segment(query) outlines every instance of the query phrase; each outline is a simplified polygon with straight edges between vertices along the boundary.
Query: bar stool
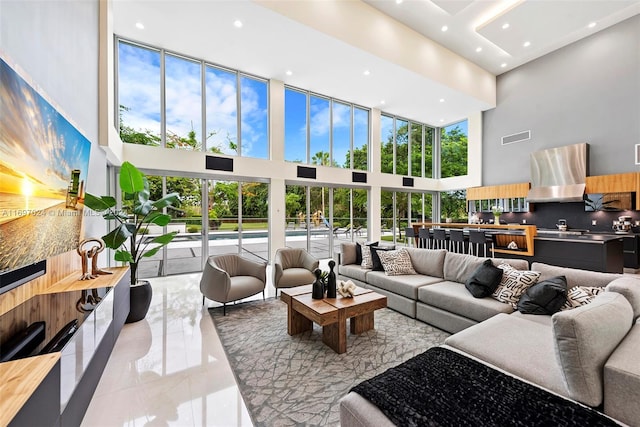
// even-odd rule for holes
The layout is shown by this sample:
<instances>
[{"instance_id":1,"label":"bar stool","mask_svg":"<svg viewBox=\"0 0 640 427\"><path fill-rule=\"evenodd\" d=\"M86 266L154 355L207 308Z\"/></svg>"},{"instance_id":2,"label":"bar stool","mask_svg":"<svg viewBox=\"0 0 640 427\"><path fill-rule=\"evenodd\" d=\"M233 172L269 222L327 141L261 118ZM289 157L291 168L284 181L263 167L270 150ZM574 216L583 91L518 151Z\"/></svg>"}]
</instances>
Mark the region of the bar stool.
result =
<instances>
[{"instance_id":1,"label":"bar stool","mask_svg":"<svg viewBox=\"0 0 640 427\"><path fill-rule=\"evenodd\" d=\"M407 246L413 246L412 241L415 241L415 237L416 237L415 231L413 227L406 227L405 230L405 237Z\"/></svg>"},{"instance_id":2,"label":"bar stool","mask_svg":"<svg viewBox=\"0 0 640 427\"><path fill-rule=\"evenodd\" d=\"M447 247L447 240L448 240L445 229L433 229L433 244L434 248L441 249L446 249Z\"/></svg>"},{"instance_id":3,"label":"bar stool","mask_svg":"<svg viewBox=\"0 0 640 427\"><path fill-rule=\"evenodd\" d=\"M458 253L465 253L465 238L463 230L449 230L449 250Z\"/></svg>"},{"instance_id":4,"label":"bar stool","mask_svg":"<svg viewBox=\"0 0 640 427\"><path fill-rule=\"evenodd\" d=\"M419 246L419 247L424 248L430 248L430 236L429 229L423 227L418 230Z\"/></svg>"},{"instance_id":5,"label":"bar stool","mask_svg":"<svg viewBox=\"0 0 640 427\"><path fill-rule=\"evenodd\" d=\"M491 244L491 253L490 257L494 257L493 251L494 247L492 238L487 236L486 232L482 231L470 230L469 233L469 253L479 257L479 248L481 244L484 249L484 257L487 257L487 247ZM472 253L472 245L475 245L475 253Z\"/></svg>"}]
</instances>

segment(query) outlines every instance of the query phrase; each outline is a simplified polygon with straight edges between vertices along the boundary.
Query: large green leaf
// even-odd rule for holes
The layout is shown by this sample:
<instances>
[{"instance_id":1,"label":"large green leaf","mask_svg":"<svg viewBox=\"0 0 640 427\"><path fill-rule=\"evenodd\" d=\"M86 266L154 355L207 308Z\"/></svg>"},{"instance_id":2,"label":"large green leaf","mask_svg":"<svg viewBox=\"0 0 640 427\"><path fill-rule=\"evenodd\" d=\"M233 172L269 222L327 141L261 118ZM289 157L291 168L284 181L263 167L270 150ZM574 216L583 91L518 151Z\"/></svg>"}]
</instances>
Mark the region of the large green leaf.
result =
<instances>
[{"instance_id":1,"label":"large green leaf","mask_svg":"<svg viewBox=\"0 0 640 427\"><path fill-rule=\"evenodd\" d=\"M102 237L107 247L113 249L117 249L127 240L131 233L125 225L120 225L112 231L106 235Z\"/></svg>"},{"instance_id":2,"label":"large green leaf","mask_svg":"<svg viewBox=\"0 0 640 427\"><path fill-rule=\"evenodd\" d=\"M114 214L109 212L110 213L105 213L103 216L104 219L109 220L119 219L123 221L126 221L128 218L128 216L122 213L118 213Z\"/></svg>"},{"instance_id":3,"label":"large green leaf","mask_svg":"<svg viewBox=\"0 0 640 427\"><path fill-rule=\"evenodd\" d=\"M144 190L144 186L143 175L134 165L129 162L124 162L121 167L120 172L120 177L119 181L120 187L123 192L130 193L135 193Z\"/></svg>"},{"instance_id":4,"label":"large green leaf","mask_svg":"<svg viewBox=\"0 0 640 427\"><path fill-rule=\"evenodd\" d=\"M167 194L167 195L160 199L154 202L153 203L154 207L161 209L165 207L171 206L177 202L179 201L179 197L178 193L173 193Z\"/></svg>"},{"instance_id":5,"label":"large green leaf","mask_svg":"<svg viewBox=\"0 0 640 427\"><path fill-rule=\"evenodd\" d=\"M156 247L151 249L145 252L142 256L143 257L151 257L155 255L162 247L163 246L158 246Z\"/></svg>"},{"instance_id":6,"label":"large green leaf","mask_svg":"<svg viewBox=\"0 0 640 427\"><path fill-rule=\"evenodd\" d=\"M118 261L127 262L132 262L133 258L130 252L125 250L117 250L114 256L114 260Z\"/></svg>"},{"instance_id":7,"label":"large green leaf","mask_svg":"<svg viewBox=\"0 0 640 427\"><path fill-rule=\"evenodd\" d=\"M134 208L133 212L137 215L141 216L145 216L151 212L154 208L152 203L149 201L147 201L141 204L136 203L136 205Z\"/></svg>"},{"instance_id":8,"label":"large green leaf","mask_svg":"<svg viewBox=\"0 0 640 427\"><path fill-rule=\"evenodd\" d=\"M150 195L150 193L148 189L144 189L137 192L136 195L137 204L143 205L144 204L149 201Z\"/></svg>"},{"instance_id":9,"label":"large green leaf","mask_svg":"<svg viewBox=\"0 0 640 427\"><path fill-rule=\"evenodd\" d=\"M101 197L95 196L89 193L85 193L84 205L87 207L97 212L101 212L113 207L116 206L116 202L115 198L108 196L103 196Z\"/></svg>"},{"instance_id":10,"label":"large green leaf","mask_svg":"<svg viewBox=\"0 0 640 427\"><path fill-rule=\"evenodd\" d=\"M153 239L152 239L150 243L157 243L163 246L171 242L173 239L178 233L177 231L174 231L160 236L158 236Z\"/></svg>"},{"instance_id":11,"label":"large green leaf","mask_svg":"<svg viewBox=\"0 0 640 427\"><path fill-rule=\"evenodd\" d=\"M171 216L166 214L162 214L161 212L152 212L147 218L147 222L150 223L161 226L164 226L168 224L171 220Z\"/></svg>"}]
</instances>

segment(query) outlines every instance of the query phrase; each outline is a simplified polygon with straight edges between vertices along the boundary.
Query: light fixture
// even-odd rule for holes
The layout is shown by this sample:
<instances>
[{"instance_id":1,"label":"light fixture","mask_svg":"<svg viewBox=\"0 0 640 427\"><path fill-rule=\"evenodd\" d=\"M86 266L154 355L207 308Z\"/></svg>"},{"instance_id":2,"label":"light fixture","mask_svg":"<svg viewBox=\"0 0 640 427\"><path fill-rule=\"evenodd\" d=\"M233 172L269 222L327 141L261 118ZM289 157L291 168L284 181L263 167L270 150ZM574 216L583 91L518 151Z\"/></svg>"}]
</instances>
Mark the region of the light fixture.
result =
<instances>
[{"instance_id":1,"label":"light fixture","mask_svg":"<svg viewBox=\"0 0 640 427\"><path fill-rule=\"evenodd\" d=\"M238 20L235 20L233 24L236 28L242 28L243 24L242 21Z\"/></svg>"},{"instance_id":2,"label":"light fixture","mask_svg":"<svg viewBox=\"0 0 640 427\"><path fill-rule=\"evenodd\" d=\"M137 26L135 27L141 30L145 28L143 23L139 22L136 22L135 26Z\"/></svg>"},{"instance_id":3,"label":"light fixture","mask_svg":"<svg viewBox=\"0 0 640 427\"><path fill-rule=\"evenodd\" d=\"M503 68L504 68L508 65L506 63L502 63L501 66Z\"/></svg>"},{"instance_id":4,"label":"light fixture","mask_svg":"<svg viewBox=\"0 0 640 427\"><path fill-rule=\"evenodd\" d=\"M363 73L363 75L368 76L370 75L370 71L369 70L365 70Z\"/></svg>"},{"instance_id":5,"label":"light fixture","mask_svg":"<svg viewBox=\"0 0 640 427\"><path fill-rule=\"evenodd\" d=\"M396 2L396 4L400 4L403 3L403 0L395 0Z\"/></svg>"},{"instance_id":6,"label":"light fixture","mask_svg":"<svg viewBox=\"0 0 640 427\"><path fill-rule=\"evenodd\" d=\"M526 42L525 41L523 45L524 47L528 47L532 44L528 41L527 41Z\"/></svg>"},{"instance_id":7,"label":"light fixture","mask_svg":"<svg viewBox=\"0 0 640 427\"><path fill-rule=\"evenodd\" d=\"M439 101L440 103L444 103L445 101L444 97L443 99L442 97Z\"/></svg>"},{"instance_id":8,"label":"light fixture","mask_svg":"<svg viewBox=\"0 0 640 427\"><path fill-rule=\"evenodd\" d=\"M596 22L592 22L588 24L588 28L594 28L596 26Z\"/></svg>"},{"instance_id":9,"label":"light fixture","mask_svg":"<svg viewBox=\"0 0 640 427\"><path fill-rule=\"evenodd\" d=\"M439 122L442 123L444 122L444 119L440 119Z\"/></svg>"},{"instance_id":10,"label":"light fixture","mask_svg":"<svg viewBox=\"0 0 640 427\"><path fill-rule=\"evenodd\" d=\"M445 25L441 27L441 31L444 32L446 32L448 30L448 26Z\"/></svg>"},{"instance_id":11,"label":"light fixture","mask_svg":"<svg viewBox=\"0 0 640 427\"><path fill-rule=\"evenodd\" d=\"M290 76L294 73L290 70L288 70L285 72L287 76Z\"/></svg>"},{"instance_id":12,"label":"light fixture","mask_svg":"<svg viewBox=\"0 0 640 427\"><path fill-rule=\"evenodd\" d=\"M474 50L479 53L480 52L482 51L482 47L478 47Z\"/></svg>"},{"instance_id":13,"label":"light fixture","mask_svg":"<svg viewBox=\"0 0 640 427\"><path fill-rule=\"evenodd\" d=\"M385 105L386 101L385 103L385 100L381 100L380 103L381 105Z\"/></svg>"},{"instance_id":14,"label":"light fixture","mask_svg":"<svg viewBox=\"0 0 640 427\"><path fill-rule=\"evenodd\" d=\"M506 23L502 25L502 29L505 30L509 28L510 26L510 24L508 23Z\"/></svg>"}]
</instances>

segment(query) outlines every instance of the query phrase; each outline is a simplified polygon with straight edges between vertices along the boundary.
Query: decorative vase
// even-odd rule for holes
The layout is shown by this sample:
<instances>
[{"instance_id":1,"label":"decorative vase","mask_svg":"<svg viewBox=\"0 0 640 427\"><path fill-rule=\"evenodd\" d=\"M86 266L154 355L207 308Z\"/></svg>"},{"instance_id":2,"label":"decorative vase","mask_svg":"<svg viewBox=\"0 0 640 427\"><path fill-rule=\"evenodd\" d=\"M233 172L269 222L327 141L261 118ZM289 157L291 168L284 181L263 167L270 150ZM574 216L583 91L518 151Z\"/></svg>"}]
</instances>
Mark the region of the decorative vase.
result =
<instances>
[{"instance_id":1,"label":"decorative vase","mask_svg":"<svg viewBox=\"0 0 640 427\"><path fill-rule=\"evenodd\" d=\"M494 214L494 224L500 224L500 215L498 214Z\"/></svg>"},{"instance_id":2,"label":"decorative vase","mask_svg":"<svg viewBox=\"0 0 640 427\"><path fill-rule=\"evenodd\" d=\"M313 284L312 287L312 298L315 299L323 299L324 295L324 286L320 278L321 274L321 270L318 268L313 272L316 277L316 279Z\"/></svg>"},{"instance_id":3,"label":"decorative vase","mask_svg":"<svg viewBox=\"0 0 640 427\"><path fill-rule=\"evenodd\" d=\"M335 261L331 260L330 260L328 264L330 268L330 271L328 275L327 294L327 298L336 298L336 275L334 271L335 263Z\"/></svg>"},{"instance_id":4,"label":"decorative vase","mask_svg":"<svg viewBox=\"0 0 640 427\"><path fill-rule=\"evenodd\" d=\"M145 280L138 280L137 285L130 287L130 309L129 314L124 323L133 323L144 319L149 309L153 293L150 282Z\"/></svg>"}]
</instances>

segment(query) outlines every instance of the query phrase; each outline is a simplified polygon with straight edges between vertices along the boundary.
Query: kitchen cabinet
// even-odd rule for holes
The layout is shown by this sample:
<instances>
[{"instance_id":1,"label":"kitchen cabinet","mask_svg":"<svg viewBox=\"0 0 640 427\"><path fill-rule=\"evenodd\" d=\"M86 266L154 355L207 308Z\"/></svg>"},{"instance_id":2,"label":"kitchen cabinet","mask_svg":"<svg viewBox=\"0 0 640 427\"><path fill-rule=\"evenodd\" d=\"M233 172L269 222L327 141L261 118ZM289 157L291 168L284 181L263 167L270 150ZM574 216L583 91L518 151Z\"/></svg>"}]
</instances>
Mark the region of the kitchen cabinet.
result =
<instances>
[{"instance_id":1,"label":"kitchen cabinet","mask_svg":"<svg viewBox=\"0 0 640 427\"><path fill-rule=\"evenodd\" d=\"M491 213L493 206L501 206L504 212L530 212L530 206L526 199L530 185L529 183L520 183L516 184L509 184L493 186L475 187L468 188L466 196L468 204L468 212L478 212Z\"/></svg>"},{"instance_id":2,"label":"kitchen cabinet","mask_svg":"<svg viewBox=\"0 0 640 427\"><path fill-rule=\"evenodd\" d=\"M638 192L640 188L640 173L625 173L621 174L617 174L594 176L588 176L586 179L586 187L585 192L588 194L601 193L636 192L636 200L635 209L640 211L640 198Z\"/></svg>"}]
</instances>

